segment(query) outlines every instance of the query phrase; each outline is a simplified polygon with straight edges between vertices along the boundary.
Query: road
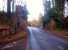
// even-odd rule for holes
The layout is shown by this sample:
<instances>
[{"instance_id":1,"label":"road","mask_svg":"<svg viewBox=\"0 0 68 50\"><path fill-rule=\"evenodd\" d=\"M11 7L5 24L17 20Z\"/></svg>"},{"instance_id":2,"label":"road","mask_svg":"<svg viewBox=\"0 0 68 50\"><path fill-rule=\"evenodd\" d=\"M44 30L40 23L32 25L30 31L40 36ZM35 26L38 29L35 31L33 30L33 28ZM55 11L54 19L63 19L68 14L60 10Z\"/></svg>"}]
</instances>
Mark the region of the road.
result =
<instances>
[{"instance_id":1,"label":"road","mask_svg":"<svg viewBox=\"0 0 68 50\"><path fill-rule=\"evenodd\" d=\"M27 47L26 50L68 50L68 43L64 41L64 40L59 38L55 36L50 34L51 33L46 32L45 33L42 29L33 27L28 27L28 33L29 31L28 35L28 39L26 45L27 43ZM14 42L10 44L8 44L2 48L0 50L24 50L24 45L25 45L23 41L24 40L20 40L15 42Z\"/></svg>"},{"instance_id":2,"label":"road","mask_svg":"<svg viewBox=\"0 0 68 50\"><path fill-rule=\"evenodd\" d=\"M29 45L28 43L29 47L28 46L29 50L68 50L68 43L64 41L64 40L59 38L55 36L50 34L51 33L46 32L45 33L42 29L33 27L28 27L30 33L29 34Z\"/></svg>"}]
</instances>

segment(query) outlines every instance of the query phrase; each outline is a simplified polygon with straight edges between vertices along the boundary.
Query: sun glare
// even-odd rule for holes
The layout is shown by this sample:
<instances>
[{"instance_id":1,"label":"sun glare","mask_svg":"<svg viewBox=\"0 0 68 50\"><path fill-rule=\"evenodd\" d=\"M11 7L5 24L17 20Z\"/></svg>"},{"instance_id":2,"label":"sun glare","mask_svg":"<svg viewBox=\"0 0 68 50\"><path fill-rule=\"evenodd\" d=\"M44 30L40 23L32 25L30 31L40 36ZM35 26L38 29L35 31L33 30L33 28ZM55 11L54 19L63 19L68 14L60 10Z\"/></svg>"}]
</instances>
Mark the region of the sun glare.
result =
<instances>
[{"instance_id":1,"label":"sun glare","mask_svg":"<svg viewBox=\"0 0 68 50\"><path fill-rule=\"evenodd\" d=\"M29 12L28 19L28 21L31 21L35 19L38 20L40 14L42 14L43 16L44 12L43 14L44 7L43 9L43 4L42 0L26 0L27 8Z\"/></svg>"},{"instance_id":2,"label":"sun glare","mask_svg":"<svg viewBox=\"0 0 68 50\"><path fill-rule=\"evenodd\" d=\"M44 11L43 13L44 9L43 4L43 0L15 0L15 4L18 5L19 5L19 4L23 6L25 3L27 5L28 13L29 11L28 17L28 21L32 21L34 19L38 20L40 14L44 15ZM7 11L7 6L6 8L7 2L6 1L8 0L2 1L4 0L1 0L0 3L0 11L5 10L3 11ZM11 8L11 10L12 10L12 9Z\"/></svg>"}]
</instances>

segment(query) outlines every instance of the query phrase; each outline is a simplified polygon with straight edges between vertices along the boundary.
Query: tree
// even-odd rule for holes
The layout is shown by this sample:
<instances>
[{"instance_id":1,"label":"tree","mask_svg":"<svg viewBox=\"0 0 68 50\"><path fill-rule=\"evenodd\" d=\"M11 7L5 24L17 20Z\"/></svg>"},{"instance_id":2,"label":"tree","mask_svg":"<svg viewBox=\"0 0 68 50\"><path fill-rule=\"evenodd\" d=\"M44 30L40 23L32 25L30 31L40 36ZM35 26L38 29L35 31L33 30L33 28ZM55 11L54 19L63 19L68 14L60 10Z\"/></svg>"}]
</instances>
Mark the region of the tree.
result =
<instances>
[{"instance_id":1,"label":"tree","mask_svg":"<svg viewBox=\"0 0 68 50\"><path fill-rule=\"evenodd\" d=\"M64 16L64 0L55 0L55 10L56 14L60 17Z\"/></svg>"}]
</instances>

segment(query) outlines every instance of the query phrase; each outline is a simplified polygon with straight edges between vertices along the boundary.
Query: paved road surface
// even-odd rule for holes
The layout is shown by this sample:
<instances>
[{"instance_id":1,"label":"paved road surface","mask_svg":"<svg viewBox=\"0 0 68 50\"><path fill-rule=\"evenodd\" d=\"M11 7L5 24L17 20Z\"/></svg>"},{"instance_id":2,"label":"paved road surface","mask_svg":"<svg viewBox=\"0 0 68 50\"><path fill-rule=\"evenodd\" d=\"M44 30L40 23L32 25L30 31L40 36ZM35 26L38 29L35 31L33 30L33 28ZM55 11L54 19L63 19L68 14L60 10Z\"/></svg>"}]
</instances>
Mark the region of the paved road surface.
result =
<instances>
[{"instance_id":1,"label":"paved road surface","mask_svg":"<svg viewBox=\"0 0 68 50\"><path fill-rule=\"evenodd\" d=\"M41 29L32 27L28 27L29 31L30 31L29 36L29 47L30 45L29 50L68 50L68 43L61 39L57 37L52 35L49 33L45 32L42 30Z\"/></svg>"},{"instance_id":2,"label":"paved road surface","mask_svg":"<svg viewBox=\"0 0 68 50\"><path fill-rule=\"evenodd\" d=\"M28 39L27 44L28 42L27 49L27 50L68 50L68 46L66 42L63 40L50 34L50 33L45 32L39 28L29 27L28 26L29 31L28 35ZM19 40L21 41L17 41L12 44L14 45L11 44L0 49L1 50L23 50L24 46L24 44L23 40ZM7 47L8 47L8 48L7 49ZM65 49L65 48L66 48L67 49Z\"/></svg>"}]
</instances>

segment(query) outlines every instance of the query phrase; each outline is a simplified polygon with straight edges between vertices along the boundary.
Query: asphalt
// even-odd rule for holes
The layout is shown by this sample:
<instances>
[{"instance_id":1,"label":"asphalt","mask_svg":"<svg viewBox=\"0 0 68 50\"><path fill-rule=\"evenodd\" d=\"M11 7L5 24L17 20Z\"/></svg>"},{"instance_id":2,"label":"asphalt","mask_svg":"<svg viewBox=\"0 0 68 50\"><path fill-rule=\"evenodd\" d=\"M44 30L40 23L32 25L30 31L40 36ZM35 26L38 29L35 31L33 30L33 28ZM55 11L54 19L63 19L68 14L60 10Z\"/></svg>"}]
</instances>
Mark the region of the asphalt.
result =
<instances>
[{"instance_id":1,"label":"asphalt","mask_svg":"<svg viewBox=\"0 0 68 50\"><path fill-rule=\"evenodd\" d=\"M29 34L29 50L68 50L68 42L67 42L60 38L50 34L51 33L46 32L45 33L42 29L33 27L28 27L30 33Z\"/></svg>"},{"instance_id":2,"label":"asphalt","mask_svg":"<svg viewBox=\"0 0 68 50\"><path fill-rule=\"evenodd\" d=\"M68 50L68 42L67 42L62 39L50 34L51 33L46 32L45 33L42 29L33 27L28 27L28 39L26 44L27 44L26 50ZM18 40L20 41L16 41L12 43L8 44L5 46L1 48L0 49L1 50L25 50L25 46L24 48L25 44L26 43L22 40Z\"/></svg>"}]
</instances>

